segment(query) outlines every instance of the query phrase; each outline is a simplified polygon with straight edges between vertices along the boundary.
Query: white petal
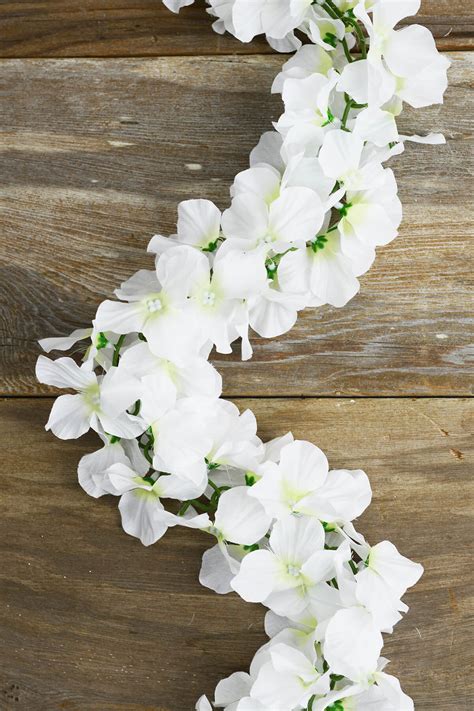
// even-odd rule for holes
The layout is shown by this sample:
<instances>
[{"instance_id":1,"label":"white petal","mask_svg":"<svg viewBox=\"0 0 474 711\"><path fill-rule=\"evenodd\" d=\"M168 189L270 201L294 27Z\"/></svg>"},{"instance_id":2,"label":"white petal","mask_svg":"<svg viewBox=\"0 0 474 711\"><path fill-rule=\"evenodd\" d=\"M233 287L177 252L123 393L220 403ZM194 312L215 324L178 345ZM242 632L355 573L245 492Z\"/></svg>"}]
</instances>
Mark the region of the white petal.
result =
<instances>
[{"instance_id":1,"label":"white petal","mask_svg":"<svg viewBox=\"0 0 474 711\"><path fill-rule=\"evenodd\" d=\"M383 147L390 143L398 140L398 132L396 122L392 113L380 109L376 107L372 108L369 107L359 113L355 121L353 131L365 141L371 141L375 146Z\"/></svg>"},{"instance_id":2,"label":"white petal","mask_svg":"<svg viewBox=\"0 0 474 711\"><path fill-rule=\"evenodd\" d=\"M107 478L110 483L107 490L114 495L120 495L137 488L146 488L150 490L151 486L140 480L135 471L126 464L119 462L111 465L107 470ZM105 480L105 485L107 488L107 483Z\"/></svg>"},{"instance_id":3,"label":"white petal","mask_svg":"<svg viewBox=\"0 0 474 711\"><path fill-rule=\"evenodd\" d=\"M59 358L54 361L44 356L39 355L36 365L36 377L41 382L59 388L72 388L79 391L83 390L96 382L96 377L92 371L86 367L80 368L73 359L64 357Z\"/></svg>"},{"instance_id":4,"label":"white petal","mask_svg":"<svg viewBox=\"0 0 474 711\"><path fill-rule=\"evenodd\" d=\"M178 13L181 8L192 5L194 2L194 0L163 0L164 5L173 12ZM204 708L198 711L206 711Z\"/></svg>"},{"instance_id":5,"label":"white petal","mask_svg":"<svg viewBox=\"0 0 474 711\"><path fill-rule=\"evenodd\" d=\"M97 498L109 492L104 487L104 479L106 470L114 464L120 462L125 465L128 461L120 443L106 445L99 450L83 456L80 461L78 467L78 479L81 486L89 495Z\"/></svg>"},{"instance_id":6,"label":"white petal","mask_svg":"<svg viewBox=\"0 0 474 711\"><path fill-rule=\"evenodd\" d=\"M357 103L364 104L368 102L369 98L369 83L368 60L359 60L359 61L346 64L342 72L339 80L337 86L338 91L345 92Z\"/></svg>"},{"instance_id":7,"label":"white petal","mask_svg":"<svg viewBox=\"0 0 474 711\"><path fill-rule=\"evenodd\" d=\"M106 300L100 304L94 322L96 329L103 331L111 331L117 334L125 334L142 331L147 316L144 306L139 302L129 303L125 303Z\"/></svg>"},{"instance_id":8,"label":"white petal","mask_svg":"<svg viewBox=\"0 0 474 711\"><path fill-rule=\"evenodd\" d=\"M280 458L282 449L288 444L294 441L293 434L289 432L284 435L273 439L269 441L264 444L264 460L272 462L278 462Z\"/></svg>"},{"instance_id":9,"label":"white petal","mask_svg":"<svg viewBox=\"0 0 474 711\"><path fill-rule=\"evenodd\" d=\"M375 623L380 630L386 632L391 632L393 627L401 618L401 616L398 611L399 601L381 577L374 571L369 568L366 568L356 575L357 584L356 591L356 595L358 602L368 609L372 615Z\"/></svg>"},{"instance_id":10,"label":"white petal","mask_svg":"<svg viewBox=\"0 0 474 711\"><path fill-rule=\"evenodd\" d=\"M279 133L275 131L269 131L264 133L263 133L256 147L251 151L250 158L250 165L253 166L260 163L268 164L276 168L279 172L283 172L284 166L281 156L282 139Z\"/></svg>"},{"instance_id":11,"label":"white petal","mask_svg":"<svg viewBox=\"0 0 474 711\"><path fill-rule=\"evenodd\" d=\"M271 522L259 501L249 495L249 487L243 486L233 488L223 493L220 497L215 517L215 526L222 534L225 540L242 545L252 545L261 539L267 532Z\"/></svg>"},{"instance_id":12,"label":"white petal","mask_svg":"<svg viewBox=\"0 0 474 711\"><path fill-rule=\"evenodd\" d=\"M315 584L329 580L334 576L334 568L335 558L334 551L326 550L316 551L302 566L302 571L305 577L312 581Z\"/></svg>"},{"instance_id":13,"label":"white petal","mask_svg":"<svg viewBox=\"0 0 474 711\"><path fill-rule=\"evenodd\" d=\"M289 487L293 488L299 492L305 492L313 490L323 485L326 479L329 467L327 458L321 449L309 442L296 440L283 448L281 452L280 463L280 468L283 476Z\"/></svg>"},{"instance_id":14,"label":"white petal","mask_svg":"<svg viewBox=\"0 0 474 711\"><path fill-rule=\"evenodd\" d=\"M270 230L272 235L282 242L306 242L314 238L322 224L324 212L319 196L310 188L289 187L282 191L281 196L270 205Z\"/></svg>"},{"instance_id":15,"label":"white petal","mask_svg":"<svg viewBox=\"0 0 474 711\"><path fill-rule=\"evenodd\" d=\"M179 393L189 396L205 396L215 398L221 397L222 389L222 377L213 365L203 358L196 358L190 360L188 364L177 371L175 375Z\"/></svg>"},{"instance_id":16,"label":"white petal","mask_svg":"<svg viewBox=\"0 0 474 711\"><path fill-rule=\"evenodd\" d=\"M250 325L254 331L264 338L272 338L283 334L291 330L297 319L297 310L289 297L273 289L270 289L254 302L250 308L249 319Z\"/></svg>"},{"instance_id":17,"label":"white petal","mask_svg":"<svg viewBox=\"0 0 474 711\"><path fill-rule=\"evenodd\" d=\"M212 711L212 707L210 703L207 698L208 697L202 696L201 696L199 700L197 702L195 707L195 711Z\"/></svg>"},{"instance_id":18,"label":"white petal","mask_svg":"<svg viewBox=\"0 0 474 711\"><path fill-rule=\"evenodd\" d=\"M395 546L388 541L383 541L372 548L369 557L369 567L374 570L382 577L393 592L400 598L408 588L416 584L423 573L423 566L408 559L400 554Z\"/></svg>"},{"instance_id":19,"label":"white petal","mask_svg":"<svg viewBox=\"0 0 474 711\"><path fill-rule=\"evenodd\" d=\"M386 0L383 2L376 3L373 9L374 27L393 28L403 19L417 14L420 7L420 0L404 0L388 1Z\"/></svg>"},{"instance_id":20,"label":"white petal","mask_svg":"<svg viewBox=\"0 0 474 711\"><path fill-rule=\"evenodd\" d=\"M345 523L351 521L360 516L370 503L372 495L370 483L366 474L361 470L331 470L323 486L300 502L298 510L309 515L315 515L319 518L329 523Z\"/></svg>"},{"instance_id":21,"label":"white petal","mask_svg":"<svg viewBox=\"0 0 474 711\"><path fill-rule=\"evenodd\" d=\"M342 130L337 129L327 133L320 151L319 158L323 170L326 175L335 179L341 178L347 173L358 168L363 147L363 143L362 139L355 135Z\"/></svg>"},{"instance_id":22,"label":"white petal","mask_svg":"<svg viewBox=\"0 0 474 711\"><path fill-rule=\"evenodd\" d=\"M224 706L240 700L249 694L252 684L251 678L248 673L240 672L236 672L227 678L220 681L217 686L215 692L215 705Z\"/></svg>"},{"instance_id":23,"label":"white petal","mask_svg":"<svg viewBox=\"0 0 474 711\"><path fill-rule=\"evenodd\" d=\"M46 426L46 430L51 430L56 437L63 439L74 439L79 437L86 433L90 427L90 420L88 410L81 396L66 394L57 398L54 403Z\"/></svg>"},{"instance_id":24,"label":"white petal","mask_svg":"<svg viewBox=\"0 0 474 711\"><path fill-rule=\"evenodd\" d=\"M199 576L199 582L204 586L220 594L226 594L232 591L231 581L235 575L230 566L219 545L216 545L205 551L202 558L202 563Z\"/></svg>"},{"instance_id":25,"label":"white petal","mask_svg":"<svg viewBox=\"0 0 474 711\"><path fill-rule=\"evenodd\" d=\"M92 334L92 328L88 328L86 329L75 329L69 336L63 337L57 337L45 338L38 341L41 348L48 353L53 350L59 350L63 351L68 350L79 341L89 338Z\"/></svg>"},{"instance_id":26,"label":"white petal","mask_svg":"<svg viewBox=\"0 0 474 711\"><path fill-rule=\"evenodd\" d=\"M387 707L387 711L391 709L397 709L397 711L414 711L414 705L412 699L405 694L401 689L399 680L392 676L385 673L379 673L376 675L377 681L377 685L383 693L390 705ZM376 711L375 706L373 711Z\"/></svg>"},{"instance_id":27,"label":"white petal","mask_svg":"<svg viewBox=\"0 0 474 711\"><path fill-rule=\"evenodd\" d=\"M307 250L312 258L310 277L310 285L312 293L319 299L336 307L343 307L359 291L360 285L355 275L350 260L336 247L332 248L332 244L328 242L323 249L314 254Z\"/></svg>"},{"instance_id":28,"label":"white petal","mask_svg":"<svg viewBox=\"0 0 474 711\"><path fill-rule=\"evenodd\" d=\"M134 438L142 434L146 428L146 426L140 418L134 417L125 413L112 417L102 412L98 416L101 425L106 433L119 437L129 439ZM98 431L93 422L91 422L91 427L97 431Z\"/></svg>"},{"instance_id":29,"label":"white petal","mask_svg":"<svg viewBox=\"0 0 474 711\"><path fill-rule=\"evenodd\" d=\"M270 165L259 164L237 174L230 194L233 196L243 193L251 193L255 195L260 199L268 203L278 197L280 189L281 175L279 171Z\"/></svg>"},{"instance_id":30,"label":"white petal","mask_svg":"<svg viewBox=\"0 0 474 711\"><path fill-rule=\"evenodd\" d=\"M249 241L262 239L267 235L268 221L268 210L265 202L256 196L248 193L237 195L232 202L231 207L224 211L222 218L222 229L227 238L237 238Z\"/></svg>"},{"instance_id":31,"label":"white petal","mask_svg":"<svg viewBox=\"0 0 474 711\"><path fill-rule=\"evenodd\" d=\"M157 279L155 271L149 270L139 270L128 279L121 284L120 288L115 290L115 295L121 300L130 302L139 301L145 298L150 294L156 293L161 290L161 286Z\"/></svg>"},{"instance_id":32,"label":"white petal","mask_svg":"<svg viewBox=\"0 0 474 711\"><path fill-rule=\"evenodd\" d=\"M374 246L387 244L397 236L397 229L388 215L383 206L373 203L367 204L354 204L349 210L347 218L351 225L357 238L362 242L370 247Z\"/></svg>"},{"instance_id":33,"label":"white petal","mask_svg":"<svg viewBox=\"0 0 474 711\"><path fill-rule=\"evenodd\" d=\"M263 704L265 708L279 710L288 709L301 708L300 703L303 699L305 695L305 688L299 679L293 674L283 674L275 669L271 662L263 665L254 684L251 692L252 696Z\"/></svg>"},{"instance_id":34,"label":"white petal","mask_svg":"<svg viewBox=\"0 0 474 711\"><path fill-rule=\"evenodd\" d=\"M411 25L391 34L390 40L384 50L384 58L387 65L391 72L399 77L409 77L435 61L438 55L434 39L431 33L427 28L420 25Z\"/></svg>"},{"instance_id":35,"label":"white petal","mask_svg":"<svg viewBox=\"0 0 474 711\"><path fill-rule=\"evenodd\" d=\"M231 582L232 589L236 591L243 599L249 602L263 602L273 590L274 582L281 570L280 565L277 559L270 551L259 550L249 553L242 561L240 571Z\"/></svg>"},{"instance_id":36,"label":"white petal","mask_svg":"<svg viewBox=\"0 0 474 711\"><path fill-rule=\"evenodd\" d=\"M145 491L141 489L136 489L126 493L121 497L119 505L122 521L122 526L125 532L140 539L143 545L148 546L154 543L164 535L169 525L167 520L167 516L159 499L153 492Z\"/></svg>"},{"instance_id":37,"label":"white petal","mask_svg":"<svg viewBox=\"0 0 474 711\"><path fill-rule=\"evenodd\" d=\"M324 655L333 673L340 674L356 682L364 682L375 672L383 643L382 636L374 623L370 614L362 608L349 608L336 613L327 626L324 644Z\"/></svg>"},{"instance_id":38,"label":"white petal","mask_svg":"<svg viewBox=\"0 0 474 711\"><path fill-rule=\"evenodd\" d=\"M140 381L122 369L115 367L111 367L102 380L100 386L100 399L101 409L110 416L113 417L123 412L136 402L138 398L140 390Z\"/></svg>"},{"instance_id":39,"label":"white petal","mask_svg":"<svg viewBox=\"0 0 474 711\"><path fill-rule=\"evenodd\" d=\"M181 202L178 206L178 217L177 226L178 238L185 243L199 247L205 247L217 240L219 236L221 215L220 211L211 201L202 199L195 199Z\"/></svg>"},{"instance_id":40,"label":"white petal","mask_svg":"<svg viewBox=\"0 0 474 711\"><path fill-rule=\"evenodd\" d=\"M424 136L416 135L412 135L408 136L402 135L400 137L401 140L406 141L422 144L435 145L442 145L446 144L446 139L443 134L437 133L431 133Z\"/></svg>"},{"instance_id":41,"label":"white petal","mask_svg":"<svg viewBox=\"0 0 474 711\"><path fill-rule=\"evenodd\" d=\"M214 265L214 278L227 298L247 299L262 292L265 288L267 283L267 274L265 266L265 252L257 249L247 252L236 250L227 251L221 260L218 253Z\"/></svg>"},{"instance_id":42,"label":"white petal","mask_svg":"<svg viewBox=\"0 0 474 711\"><path fill-rule=\"evenodd\" d=\"M254 0L250 3L246 0L238 0L233 4L232 19L235 32L235 36L242 42L248 42L252 40L255 35L260 34L264 31L261 18L261 12L263 3L259 0Z\"/></svg>"},{"instance_id":43,"label":"white petal","mask_svg":"<svg viewBox=\"0 0 474 711\"><path fill-rule=\"evenodd\" d=\"M270 545L277 556L286 563L297 565L301 565L310 558L315 551L320 550L324 547L324 530L320 522L314 519L290 515L276 522L272 531L270 538Z\"/></svg>"},{"instance_id":44,"label":"white petal","mask_svg":"<svg viewBox=\"0 0 474 711\"><path fill-rule=\"evenodd\" d=\"M168 250L159 256L156 267L157 276L163 286L163 290L178 304L189 296L195 284L209 277L209 263L207 258L199 249L186 245L179 245Z\"/></svg>"},{"instance_id":45,"label":"white petal","mask_svg":"<svg viewBox=\"0 0 474 711\"><path fill-rule=\"evenodd\" d=\"M308 250L304 247L289 252L282 257L278 269L278 278L281 288L286 292L300 294L304 293L308 288L308 271L312 262L309 255Z\"/></svg>"}]
</instances>

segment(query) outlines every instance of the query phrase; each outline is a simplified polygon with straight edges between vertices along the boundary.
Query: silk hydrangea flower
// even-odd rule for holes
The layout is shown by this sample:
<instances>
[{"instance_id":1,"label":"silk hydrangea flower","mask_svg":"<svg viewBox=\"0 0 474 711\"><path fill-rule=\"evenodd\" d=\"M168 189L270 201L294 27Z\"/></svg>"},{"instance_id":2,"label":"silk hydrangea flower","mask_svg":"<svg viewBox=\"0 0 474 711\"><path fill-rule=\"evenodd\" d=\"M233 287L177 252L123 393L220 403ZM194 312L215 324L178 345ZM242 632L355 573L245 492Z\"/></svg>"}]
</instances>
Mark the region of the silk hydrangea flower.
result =
<instances>
[{"instance_id":1,"label":"silk hydrangea flower","mask_svg":"<svg viewBox=\"0 0 474 711\"><path fill-rule=\"evenodd\" d=\"M176 230L170 237L155 235L149 245L155 264L134 274L98 308L92 327L40 342L46 352L69 350L72 357L38 358L37 376L45 384L74 391L57 398L46 427L64 439L79 437L91 427L100 437L102 448L83 456L78 467L79 483L90 496L117 496L123 529L149 546L176 524L197 529L216 543L204 554L199 581L222 595L234 590L245 599L267 605L265 628L271 640L256 653L248 672L237 672L218 684L212 704L205 695L197 702L197 711L303 711L347 710L411 711L414 705L384 668L382 633L390 633L408 607L401 597L421 576L422 567L406 559L387 541L371 546L354 525L371 501L371 488L362 470L330 469L325 455L315 446L287 435L265 444L258 438L255 415L221 399L222 379L209 361L213 349L228 354L239 337L244 360L252 356L251 331L267 339L289 331L303 307L324 305L343 306L359 291L359 279L374 262L376 248L388 244L397 236L402 214L394 174L386 165L391 157L403 153L405 141L439 144L445 140L438 134L404 136L396 123L405 103L417 108L442 101L449 62L438 54L430 32L416 24L399 30L396 23L419 10L419 0L320 0L207 0L216 32L229 31L244 42L262 33L277 51L297 51L274 80L272 91L282 95L284 111L250 153L250 167L238 173L232 186L230 206L217 206L205 198L180 202ZM175 13L193 0L164 0Z\"/></svg>"}]
</instances>

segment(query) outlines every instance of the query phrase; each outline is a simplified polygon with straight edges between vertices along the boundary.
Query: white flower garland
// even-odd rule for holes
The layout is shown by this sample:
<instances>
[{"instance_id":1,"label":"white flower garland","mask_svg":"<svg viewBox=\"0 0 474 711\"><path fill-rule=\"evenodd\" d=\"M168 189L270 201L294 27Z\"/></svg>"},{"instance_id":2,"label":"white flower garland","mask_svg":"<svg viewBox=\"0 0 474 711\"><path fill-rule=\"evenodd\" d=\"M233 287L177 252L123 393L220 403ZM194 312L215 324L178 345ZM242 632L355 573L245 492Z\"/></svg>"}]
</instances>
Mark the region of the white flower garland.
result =
<instances>
[{"instance_id":1,"label":"white flower garland","mask_svg":"<svg viewBox=\"0 0 474 711\"><path fill-rule=\"evenodd\" d=\"M414 707L395 678L384 673L382 633L389 633L408 608L400 599L422 574L422 567L406 559L387 540L371 548L352 523L371 502L371 487L364 471L330 470L322 450L289 434L265 444L258 439L255 415L221 399L222 379L208 360L212 348L227 354L236 338L242 338L242 358L250 358L249 326L265 338L289 331L302 308L326 304L341 307L359 291L358 277L372 265L376 246L388 244L396 235L402 214L394 174L382 164L392 155L402 152L404 140L441 143L442 135L405 137L398 134L396 119L405 102L416 108L442 102L449 62L438 54L430 32L417 24L395 31L397 21L418 11L420 0L208 0L216 31L229 31L245 43L261 32L280 51L298 50L274 81L272 90L282 94L285 109L273 132L265 133L250 157L250 168L237 175L231 190L232 204L223 214L208 200L188 200L178 206L177 235L152 238L148 249L156 255L156 270L139 270L115 292L119 300L100 304L92 328L40 342L45 351L67 350L83 342L85 352L80 366L71 358L38 358L37 377L43 383L77 391L56 399L46 428L62 439L78 438L92 427L102 440L103 448L80 459L79 484L92 496L117 495L124 530L150 546L175 524L200 529L216 538L216 545L205 552L199 581L219 593L235 591L245 600L267 605L266 628L271 641L258 651L248 673L236 673L216 686L214 706L231 711L407 711ZM162 0L174 11L194 0ZM161 499L179 500L175 514L165 508ZM213 709L205 696L195 706L200 711ZM311 41L303 46L294 31Z\"/></svg>"}]
</instances>

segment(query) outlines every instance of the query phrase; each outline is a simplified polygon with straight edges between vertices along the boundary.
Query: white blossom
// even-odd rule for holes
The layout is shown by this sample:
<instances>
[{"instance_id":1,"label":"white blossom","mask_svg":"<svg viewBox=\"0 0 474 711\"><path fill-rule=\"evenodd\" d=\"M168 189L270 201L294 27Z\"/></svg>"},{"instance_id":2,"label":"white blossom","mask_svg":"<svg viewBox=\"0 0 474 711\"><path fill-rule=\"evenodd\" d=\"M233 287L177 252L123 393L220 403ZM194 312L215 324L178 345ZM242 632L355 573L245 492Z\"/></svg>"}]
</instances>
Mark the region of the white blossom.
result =
<instances>
[{"instance_id":1,"label":"white blossom","mask_svg":"<svg viewBox=\"0 0 474 711\"><path fill-rule=\"evenodd\" d=\"M271 639L256 653L248 672L236 672L218 684L213 704L203 695L196 704L197 711L298 711L342 708L360 711L412 711L414 705L384 668L382 633L390 633L408 608L401 597L421 576L423 567L404 558L388 540L371 546L353 524L371 502L371 487L363 470L331 469L322 450L289 434L264 444L258 436L255 416L222 399L222 379L209 361L213 350L229 354L240 337L242 359L252 356L251 331L267 339L291 330L301 309L327 304L342 308L359 290L358 278L372 265L377 247L387 245L397 236L402 214L395 177L385 163L403 152L405 141L440 145L445 139L439 134L401 135L396 123L405 103L415 108L442 102L449 61L438 54L430 32L416 24L395 30L399 21L419 11L419 0L342 0L320 4L305 0L207 0L217 33L227 31L245 42L262 33L277 52L297 51L275 78L271 91L281 93L285 111L250 153L250 167L237 175L231 188L231 203L223 212L207 198L180 202L176 230L171 236L155 235L147 248L154 256L154 268L139 270L99 306L92 326L66 336L43 339L40 344L45 351L69 351L75 357L38 358L37 379L50 386L72 390L55 401L46 427L63 439L79 437L91 428L98 433L102 448L83 456L78 467L79 484L93 497L116 495L124 531L150 546L176 525L193 528L216 542L203 555L200 583L222 594L235 590L244 600L263 603L268 609L265 627ZM166 6L176 13L193 0L164 0Z\"/></svg>"}]
</instances>

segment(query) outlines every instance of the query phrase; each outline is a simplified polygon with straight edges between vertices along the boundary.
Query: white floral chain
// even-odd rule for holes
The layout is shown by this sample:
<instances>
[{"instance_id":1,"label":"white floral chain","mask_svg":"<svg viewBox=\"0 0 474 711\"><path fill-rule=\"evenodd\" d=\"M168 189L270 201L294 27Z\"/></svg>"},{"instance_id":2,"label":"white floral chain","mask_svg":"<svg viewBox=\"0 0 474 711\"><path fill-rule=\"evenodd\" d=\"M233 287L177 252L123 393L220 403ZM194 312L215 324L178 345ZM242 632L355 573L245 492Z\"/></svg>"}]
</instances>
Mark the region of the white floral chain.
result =
<instances>
[{"instance_id":1,"label":"white floral chain","mask_svg":"<svg viewBox=\"0 0 474 711\"><path fill-rule=\"evenodd\" d=\"M221 594L234 590L245 600L268 606L265 625L270 641L256 653L248 673L238 672L217 684L213 706L231 711L409 711L414 705L395 678L384 672L382 633L390 633L408 607L400 599L422 574L422 567L404 558L388 540L371 547L352 525L371 502L371 487L364 471L330 470L322 450L289 434L265 444L258 438L255 415L221 399L222 379L207 359L212 349L228 354L235 339L242 338L242 358L250 358L249 327L265 338L288 332L303 307L329 304L341 308L359 289L358 277L372 265L376 247L395 239L402 216L393 172L382 165L392 155L402 153L404 141L443 143L443 136L400 136L396 121L404 102L416 108L442 102L449 62L437 52L431 32L416 24L395 31L398 21L419 11L419 0L208 0L216 32L229 31L245 43L262 32L278 51L297 51L274 80L272 91L283 94L284 110L273 131L264 134L250 157L250 168L238 174L231 189L232 204L223 213L209 200L187 200L178 206L177 235L152 238L148 250L156 255L156 269L138 271L115 292L118 300L101 303L91 328L40 342L45 352L83 347L82 365L68 357L37 359L37 377L43 383L77 391L57 398L46 427L62 439L77 438L92 428L102 440L103 448L80 459L79 482L90 496L117 495L124 530L149 545L161 538L169 527L183 525L209 533L217 543L204 554L200 582ZM162 0L174 12L194 0ZM196 704L197 711L211 711L211 703L203 696ZM180 502L173 512L162 505L166 498Z\"/></svg>"}]
</instances>

